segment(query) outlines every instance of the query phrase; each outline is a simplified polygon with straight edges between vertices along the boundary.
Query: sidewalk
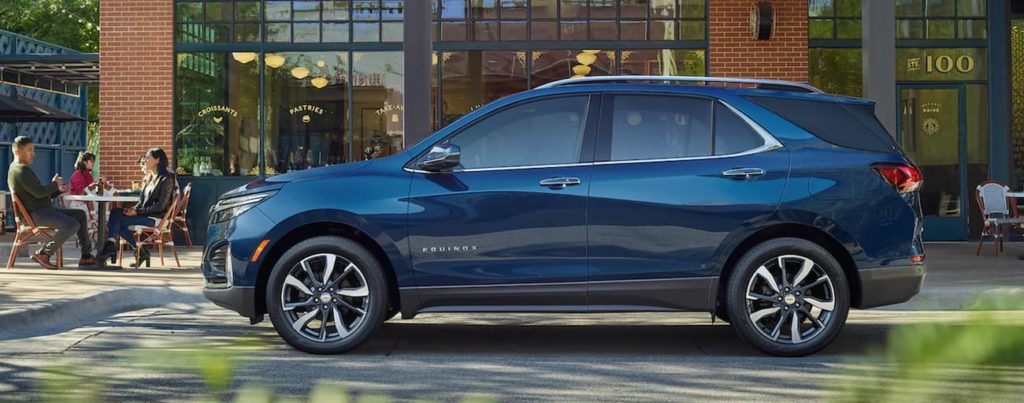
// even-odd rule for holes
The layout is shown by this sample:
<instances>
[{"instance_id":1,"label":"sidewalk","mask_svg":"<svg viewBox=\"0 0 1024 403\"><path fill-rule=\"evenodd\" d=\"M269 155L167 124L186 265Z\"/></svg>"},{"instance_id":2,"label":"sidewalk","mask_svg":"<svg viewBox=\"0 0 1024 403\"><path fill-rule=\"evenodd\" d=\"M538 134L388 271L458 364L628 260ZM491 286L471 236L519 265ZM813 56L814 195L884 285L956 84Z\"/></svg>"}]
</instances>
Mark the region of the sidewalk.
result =
<instances>
[{"instance_id":1,"label":"sidewalk","mask_svg":"<svg viewBox=\"0 0 1024 403\"><path fill-rule=\"evenodd\" d=\"M167 266L147 269L125 269L119 270L77 269L74 265L78 258L78 250L66 246L66 262L69 267L58 271L43 270L27 258L19 258L15 270L0 269L0 340L38 334L51 334L118 313L176 303L204 303L201 293L203 281L199 268L201 248L179 248L183 268L175 268L173 258L167 260ZM925 287L919 295L907 303L880 308L891 311L956 310L968 305L979 295L1001 288L1015 288L1024 297L1024 260L1018 260L1017 255L1024 255L1024 243L1007 243L1005 252L995 257L991 244L987 244L981 256L974 256L975 243L933 243L926 245L928 269ZM160 262L154 258L154 266Z\"/></svg>"}]
</instances>

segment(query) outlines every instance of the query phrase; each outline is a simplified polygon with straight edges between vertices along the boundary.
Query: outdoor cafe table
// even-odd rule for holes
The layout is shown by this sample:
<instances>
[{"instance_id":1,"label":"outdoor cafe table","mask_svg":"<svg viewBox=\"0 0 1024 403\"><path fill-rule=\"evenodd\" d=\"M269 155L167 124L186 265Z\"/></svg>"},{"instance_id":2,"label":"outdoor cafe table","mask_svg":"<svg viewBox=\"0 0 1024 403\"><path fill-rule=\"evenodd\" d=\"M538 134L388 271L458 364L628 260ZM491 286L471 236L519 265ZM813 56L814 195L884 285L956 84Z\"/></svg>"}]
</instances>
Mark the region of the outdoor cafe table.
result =
<instances>
[{"instance_id":1,"label":"outdoor cafe table","mask_svg":"<svg viewBox=\"0 0 1024 403\"><path fill-rule=\"evenodd\" d=\"M101 247L103 242L107 237L106 215L108 202L136 203L140 200L140 196L93 195L66 195L63 200L70 201L97 202L97 247Z\"/></svg>"}]
</instances>

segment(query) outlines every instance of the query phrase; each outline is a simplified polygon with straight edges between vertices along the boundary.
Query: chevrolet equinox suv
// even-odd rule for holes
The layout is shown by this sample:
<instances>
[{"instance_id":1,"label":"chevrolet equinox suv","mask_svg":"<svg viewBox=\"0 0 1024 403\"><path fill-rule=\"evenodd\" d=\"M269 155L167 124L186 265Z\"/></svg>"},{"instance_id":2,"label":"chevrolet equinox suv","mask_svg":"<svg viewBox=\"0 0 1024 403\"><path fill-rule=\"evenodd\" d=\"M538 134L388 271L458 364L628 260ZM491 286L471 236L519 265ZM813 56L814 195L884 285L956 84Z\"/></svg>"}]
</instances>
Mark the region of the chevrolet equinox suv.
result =
<instances>
[{"instance_id":1,"label":"chevrolet equinox suv","mask_svg":"<svg viewBox=\"0 0 1024 403\"><path fill-rule=\"evenodd\" d=\"M267 313L280 336L295 348L312 353L342 353L361 345L392 315L408 319L421 312L708 312L731 324L740 337L765 353L783 356L807 355L826 347L842 329L849 310L905 302L920 291L925 273L919 192L923 177L875 117L872 101L826 94L804 84L780 81L685 77L597 77L560 81L497 100L465 116L405 150L388 157L267 177L226 193L213 208L203 263L206 297L259 323ZM723 81L742 85L677 85Z\"/></svg>"}]
</instances>

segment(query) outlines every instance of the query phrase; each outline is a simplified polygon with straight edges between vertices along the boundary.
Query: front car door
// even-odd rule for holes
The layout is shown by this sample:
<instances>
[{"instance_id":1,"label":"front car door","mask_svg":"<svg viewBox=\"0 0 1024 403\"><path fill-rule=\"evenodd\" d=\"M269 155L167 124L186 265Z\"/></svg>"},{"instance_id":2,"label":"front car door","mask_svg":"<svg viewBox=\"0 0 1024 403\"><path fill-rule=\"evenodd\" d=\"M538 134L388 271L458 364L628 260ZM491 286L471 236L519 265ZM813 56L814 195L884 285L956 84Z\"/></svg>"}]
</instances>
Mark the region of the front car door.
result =
<instances>
[{"instance_id":1,"label":"front car door","mask_svg":"<svg viewBox=\"0 0 1024 403\"><path fill-rule=\"evenodd\" d=\"M709 308L708 291L717 274L710 260L730 232L772 215L778 205L784 191L789 168L789 156L777 141L732 107L716 99L670 94L622 94L608 94L604 101L588 207L589 227L589 297L592 310L616 310L625 307L648 307L705 310Z\"/></svg>"},{"instance_id":2,"label":"front car door","mask_svg":"<svg viewBox=\"0 0 1024 403\"><path fill-rule=\"evenodd\" d=\"M461 165L450 172L429 173L413 169L409 201L409 244L413 260L419 311L586 309L586 203L592 167L593 140L596 117L588 113L600 100L600 96L570 95L526 100L501 109L477 120L442 141L461 147Z\"/></svg>"}]
</instances>

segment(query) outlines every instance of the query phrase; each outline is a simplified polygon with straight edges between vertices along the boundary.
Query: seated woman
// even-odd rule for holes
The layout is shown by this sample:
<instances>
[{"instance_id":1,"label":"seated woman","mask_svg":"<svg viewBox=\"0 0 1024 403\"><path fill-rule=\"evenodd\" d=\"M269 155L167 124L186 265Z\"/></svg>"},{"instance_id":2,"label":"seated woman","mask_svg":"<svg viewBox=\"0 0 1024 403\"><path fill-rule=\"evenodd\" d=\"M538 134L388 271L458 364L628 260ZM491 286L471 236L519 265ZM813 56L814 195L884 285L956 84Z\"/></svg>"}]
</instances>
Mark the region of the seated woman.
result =
<instances>
[{"instance_id":1,"label":"seated woman","mask_svg":"<svg viewBox=\"0 0 1024 403\"><path fill-rule=\"evenodd\" d=\"M104 180L101 175L98 180L94 180L91 173L94 167L96 158L94 154L87 152L80 152L75 163L75 170L70 179L70 187L67 194L72 195L84 195L87 188L100 184ZM71 201L67 207L85 211L91 218L90 207L86 202L78 201Z\"/></svg>"},{"instance_id":2,"label":"seated woman","mask_svg":"<svg viewBox=\"0 0 1024 403\"><path fill-rule=\"evenodd\" d=\"M176 182L174 175L168 170L169 164L167 154L160 148L150 148L144 156L145 167L148 173L144 182L139 201L133 208L116 208L111 211L108 226L108 237L98 257L101 261L109 259L116 264L117 242L118 235L124 239L134 248L135 244L134 234L129 230L129 226L155 226L171 206L175 192ZM149 261L149 253L144 247L139 253L139 257L133 266L138 268L140 263Z\"/></svg>"}]
</instances>

